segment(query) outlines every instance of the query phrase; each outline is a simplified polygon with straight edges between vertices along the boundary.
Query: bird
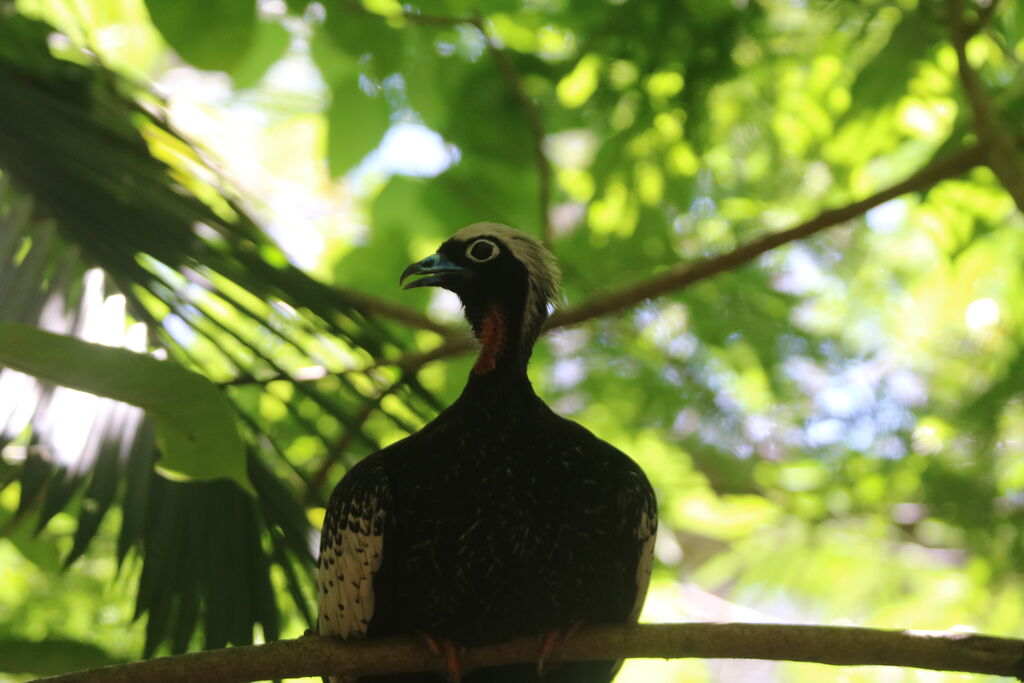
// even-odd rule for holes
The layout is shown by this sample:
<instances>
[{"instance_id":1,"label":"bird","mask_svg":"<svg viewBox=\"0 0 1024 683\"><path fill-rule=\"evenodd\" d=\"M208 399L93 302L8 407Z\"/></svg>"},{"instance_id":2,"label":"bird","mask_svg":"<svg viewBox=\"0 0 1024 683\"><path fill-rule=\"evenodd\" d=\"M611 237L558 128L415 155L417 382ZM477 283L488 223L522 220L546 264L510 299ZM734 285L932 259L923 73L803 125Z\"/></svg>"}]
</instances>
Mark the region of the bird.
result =
<instances>
[{"instance_id":1,"label":"bird","mask_svg":"<svg viewBox=\"0 0 1024 683\"><path fill-rule=\"evenodd\" d=\"M580 625L636 623L650 580L657 520L655 492L641 468L627 455L577 423L556 414L534 391L527 373L529 357L559 292L559 269L551 252L534 236L501 224L483 221L458 230L431 255L405 268L399 280L406 288L439 287L457 294L480 348L461 395L422 429L360 460L347 471L330 496L323 523L318 564L318 633L345 639L420 634L441 658L449 681L496 682L598 683L612 680L621 662L610 661L549 663L545 661ZM538 638L538 663L461 671L461 649L535 634ZM362 677L361 682L437 683L446 679L440 672ZM331 681L353 680L337 675Z\"/></svg>"}]
</instances>

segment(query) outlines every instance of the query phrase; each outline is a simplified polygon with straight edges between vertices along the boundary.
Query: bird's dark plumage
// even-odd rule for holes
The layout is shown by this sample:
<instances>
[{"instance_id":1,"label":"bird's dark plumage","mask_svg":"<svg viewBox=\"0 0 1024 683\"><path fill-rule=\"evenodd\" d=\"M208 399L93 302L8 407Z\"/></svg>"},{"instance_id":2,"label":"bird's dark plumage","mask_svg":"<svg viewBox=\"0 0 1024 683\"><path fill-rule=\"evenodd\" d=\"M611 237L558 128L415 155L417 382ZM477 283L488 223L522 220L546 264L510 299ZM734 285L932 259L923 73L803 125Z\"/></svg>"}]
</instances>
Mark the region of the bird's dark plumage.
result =
<instances>
[{"instance_id":1,"label":"bird's dark plumage","mask_svg":"<svg viewBox=\"0 0 1024 683\"><path fill-rule=\"evenodd\" d=\"M407 286L442 286L458 294L482 349L461 397L422 430L364 459L348 472L332 494L323 527L319 568L319 631L349 637L425 633L466 647L570 627L576 623L635 622L647 590L656 521L655 496L644 474L631 459L578 424L555 415L533 391L525 366L557 286L557 269L550 254L535 239L505 226L484 222L460 230L433 255L407 269L402 278L420 276ZM609 682L617 666L613 661L562 664L545 673L544 682ZM470 672L464 681L538 681L535 664ZM442 681L436 673L366 678L375 681Z\"/></svg>"}]
</instances>

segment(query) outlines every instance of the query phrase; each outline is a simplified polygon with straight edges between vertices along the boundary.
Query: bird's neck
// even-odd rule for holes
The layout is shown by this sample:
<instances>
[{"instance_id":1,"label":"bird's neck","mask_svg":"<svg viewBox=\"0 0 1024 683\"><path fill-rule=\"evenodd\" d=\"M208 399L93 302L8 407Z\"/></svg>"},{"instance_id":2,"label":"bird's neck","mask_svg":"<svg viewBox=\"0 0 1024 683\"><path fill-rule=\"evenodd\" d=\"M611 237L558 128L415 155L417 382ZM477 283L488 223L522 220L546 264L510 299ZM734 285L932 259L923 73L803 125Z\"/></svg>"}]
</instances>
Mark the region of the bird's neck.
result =
<instances>
[{"instance_id":1,"label":"bird's neck","mask_svg":"<svg viewBox=\"0 0 1024 683\"><path fill-rule=\"evenodd\" d=\"M510 367L500 367L487 373L470 372L466 385L460 397L462 401L479 407L488 406L493 407L497 404L499 408L506 409L513 405L517 405L524 400L535 400L536 396L524 366L522 370L517 370Z\"/></svg>"},{"instance_id":2,"label":"bird's neck","mask_svg":"<svg viewBox=\"0 0 1024 683\"><path fill-rule=\"evenodd\" d=\"M527 373L527 365L535 338L523 335L523 310L520 305L492 300L480 306L466 305L467 318L472 326L481 348L466 385L457 403L476 419L489 424L522 413L524 406L542 404L533 389Z\"/></svg>"},{"instance_id":3,"label":"bird's neck","mask_svg":"<svg viewBox=\"0 0 1024 683\"><path fill-rule=\"evenodd\" d=\"M467 312L476 337L480 344L480 351L472 370L471 377L496 379L510 377L526 378L526 367L532 350L533 340L523 338L523 312L501 302L492 301L484 305L477 311Z\"/></svg>"}]
</instances>

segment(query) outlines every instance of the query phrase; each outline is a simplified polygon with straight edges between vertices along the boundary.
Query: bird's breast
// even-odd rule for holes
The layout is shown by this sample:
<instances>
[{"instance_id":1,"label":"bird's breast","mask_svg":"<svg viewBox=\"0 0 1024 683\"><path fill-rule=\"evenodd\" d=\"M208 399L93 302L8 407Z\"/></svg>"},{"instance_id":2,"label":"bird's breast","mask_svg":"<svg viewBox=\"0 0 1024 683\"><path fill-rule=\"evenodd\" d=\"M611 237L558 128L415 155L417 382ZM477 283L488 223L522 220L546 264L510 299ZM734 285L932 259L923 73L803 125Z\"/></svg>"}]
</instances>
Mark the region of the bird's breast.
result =
<instances>
[{"instance_id":1,"label":"bird's breast","mask_svg":"<svg viewBox=\"0 0 1024 683\"><path fill-rule=\"evenodd\" d=\"M578 451L560 450L557 440L542 441L523 434L501 434L487 442L451 441L434 451L422 451L400 468L392 483L399 542L388 550L396 556L400 604L404 605L416 629L444 633L464 643L483 642L537 630L538 625L557 627L584 616L585 602L598 592L594 585L611 581L610 573L626 571L609 565L608 558L615 556L609 539L614 492Z\"/></svg>"}]
</instances>

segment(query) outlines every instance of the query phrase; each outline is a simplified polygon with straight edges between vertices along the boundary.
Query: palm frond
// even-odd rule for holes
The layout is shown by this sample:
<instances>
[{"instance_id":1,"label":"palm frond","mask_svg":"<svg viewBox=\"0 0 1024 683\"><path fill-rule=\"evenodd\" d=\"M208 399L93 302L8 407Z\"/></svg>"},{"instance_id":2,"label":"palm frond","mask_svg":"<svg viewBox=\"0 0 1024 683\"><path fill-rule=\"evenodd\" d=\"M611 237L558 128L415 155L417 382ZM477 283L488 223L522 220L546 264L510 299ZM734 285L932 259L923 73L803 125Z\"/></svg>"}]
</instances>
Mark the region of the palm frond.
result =
<instances>
[{"instance_id":1,"label":"palm frond","mask_svg":"<svg viewBox=\"0 0 1024 683\"><path fill-rule=\"evenodd\" d=\"M324 504L326 474L342 460L338 444L366 453L379 445L366 426L367 410L380 412L400 431L415 428L437 402L422 387L375 365L373 358L397 358L408 339L404 331L374 318L362 299L338 292L293 267L238 203L215 185L217 176L198 151L166 125L150 95L139 93L98 65L81 66L53 58L45 46L50 27L15 14L0 19L0 184L0 288L16 295L0 298L0 317L82 337L101 314L121 332L108 342L161 352L221 383L239 411L249 449L249 473L259 494L255 501L229 482L171 482L154 473L153 430L136 409L93 397L88 419L80 419L81 446L67 448L66 397L79 395L3 369L0 385L18 387L17 402L0 402L0 423L8 457L18 454L24 515L34 511L41 527L60 510L72 510L79 519L67 564L84 554L109 508L119 505L123 516L117 551L122 561L134 551L142 558L136 614L147 615L147 655L166 645L175 652L188 648L201 630L206 647L251 642L257 623L267 639L278 637L280 621L269 568L278 565L299 614L309 623L313 534L302 503ZM403 409L389 411L379 399L385 391L402 402ZM320 379L307 380L309 367L320 369Z\"/></svg>"}]
</instances>

